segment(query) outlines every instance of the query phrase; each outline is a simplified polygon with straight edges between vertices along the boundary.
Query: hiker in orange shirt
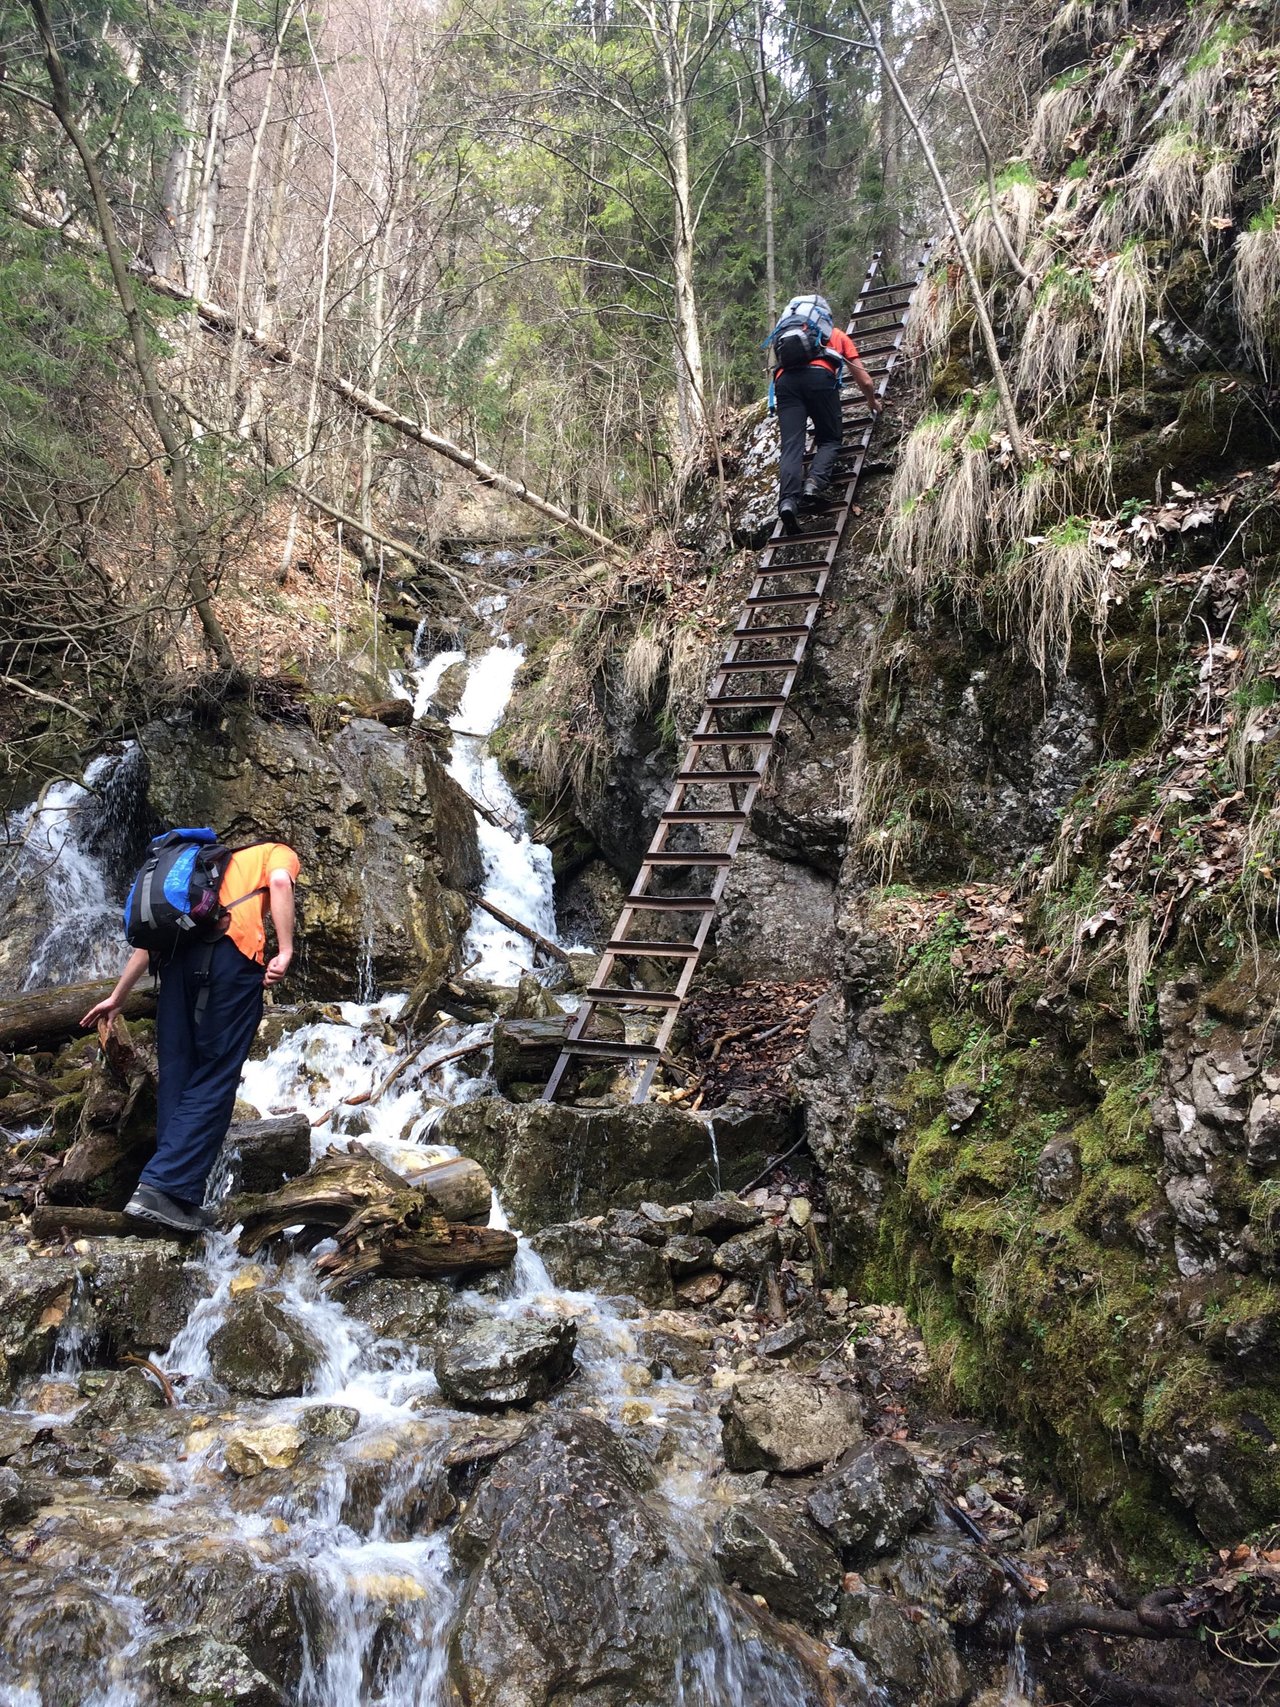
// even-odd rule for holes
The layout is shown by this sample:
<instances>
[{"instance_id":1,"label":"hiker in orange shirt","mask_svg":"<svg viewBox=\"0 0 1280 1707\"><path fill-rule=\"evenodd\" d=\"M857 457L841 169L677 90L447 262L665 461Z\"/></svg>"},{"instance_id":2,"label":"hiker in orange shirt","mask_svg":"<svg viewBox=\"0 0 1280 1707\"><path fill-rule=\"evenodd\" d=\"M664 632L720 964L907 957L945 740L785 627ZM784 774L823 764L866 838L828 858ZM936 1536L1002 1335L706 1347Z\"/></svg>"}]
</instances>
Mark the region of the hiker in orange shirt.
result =
<instances>
[{"instance_id":1,"label":"hiker in orange shirt","mask_svg":"<svg viewBox=\"0 0 1280 1707\"><path fill-rule=\"evenodd\" d=\"M173 1231L200 1232L212 1218L202 1209L206 1183L229 1127L241 1071L261 1018L264 990L285 978L292 960L295 916L294 887L301 866L296 853L284 843L267 842L235 851L226 865L218 891L223 931L212 940L192 929L160 963L157 1026L157 1145L125 1212ZM133 951L112 993L82 1016L81 1026L112 1020L153 959L148 948ZM277 951L267 961L265 920L270 911Z\"/></svg>"},{"instance_id":2,"label":"hiker in orange shirt","mask_svg":"<svg viewBox=\"0 0 1280 1707\"><path fill-rule=\"evenodd\" d=\"M778 515L785 533L798 533L800 507L822 508L830 495L832 470L842 442L840 391L842 369L845 365L872 412L878 414L884 406L852 340L834 324L826 299L813 293L792 298L769 338L776 364L770 395L778 416L781 444ZM807 421L814 426L814 455L807 480L802 472Z\"/></svg>"}]
</instances>

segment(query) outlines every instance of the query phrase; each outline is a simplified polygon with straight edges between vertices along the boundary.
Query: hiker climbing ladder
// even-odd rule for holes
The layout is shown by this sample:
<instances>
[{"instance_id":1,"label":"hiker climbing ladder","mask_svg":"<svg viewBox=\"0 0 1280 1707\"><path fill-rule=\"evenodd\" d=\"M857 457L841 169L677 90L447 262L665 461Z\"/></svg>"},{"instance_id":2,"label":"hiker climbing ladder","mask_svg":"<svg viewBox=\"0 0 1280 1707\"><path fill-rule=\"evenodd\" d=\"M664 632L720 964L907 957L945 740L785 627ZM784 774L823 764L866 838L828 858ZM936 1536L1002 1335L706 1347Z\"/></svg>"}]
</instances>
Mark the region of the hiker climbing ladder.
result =
<instances>
[{"instance_id":1,"label":"hiker climbing ladder","mask_svg":"<svg viewBox=\"0 0 1280 1707\"><path fill-rule=\"evenodd\" d=\"M632 1101L643 1103L670 1039L767 769L791 692L798 678L848 521L877 417L859 395L841 398L845 438L833 473L834 507L806 519L801 532L790 536L776 523L724 654L708 683L705 703L649 849L565 1040L542 1100L554 1102L573 1059L639 1066ZM877 284L880 255L873 256L847 326L882 398L900 357L910 306L930 258L927 244L910 282ZM646 1020L652 1035L638 1041L592 1031L603 1011Z\"/></svg>"}]
</instances>

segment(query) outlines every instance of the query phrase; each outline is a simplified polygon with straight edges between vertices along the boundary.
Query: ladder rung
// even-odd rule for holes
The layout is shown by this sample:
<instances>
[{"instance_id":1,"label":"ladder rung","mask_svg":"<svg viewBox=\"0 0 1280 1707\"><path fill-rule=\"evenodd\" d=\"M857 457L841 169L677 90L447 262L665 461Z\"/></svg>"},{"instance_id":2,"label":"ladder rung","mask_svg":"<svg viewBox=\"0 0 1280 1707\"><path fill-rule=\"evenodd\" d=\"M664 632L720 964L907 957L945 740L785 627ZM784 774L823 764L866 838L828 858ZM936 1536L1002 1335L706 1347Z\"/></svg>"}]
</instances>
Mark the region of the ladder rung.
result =
<instances>
[{"instance_id":1,"label":"ladder rung","mask_svg":"<svg viewBox=\"0 0 1280 1707\"><path fill-rule=\"evenodd\" d=\"M732 864L733 854L726 852L692 851L685 852L663 850L644 854L642 865L665 868L682 867L726 867Z\"/></svg>"},{"instance_id":2,"label":"ladder rung","mask_svg":"<svg viewBox=\"0 0 1280 1707\"><path fill-rule=\"evenodd\" d=\"M697 945L690 943L680 943L641 939L620 939L606 943L603 953L617 957L697 959L702 951Z\"/></svg>"},{"instance_id":3,"label":"ladder rung","mask_svg":"<svg viewBox=\"0 0 1280 1707\"><path fill-rule=\"evenodd\" d=\"M783 657L772 656L767 658L753 660L738 658L723 661L711 672L743 672L773 670L798 670L801 665L790 655Z\"/></svg>"},{"instance_id":4,"label":"ladder rung","mask_svg":"<svg viewBox=\"0 0 1280 1707\"><path fill-rule=\"evenodd\" d=\"M758 567L755 572L757 576L763 576L806 573L811 574L831 567L824 558L796 564L766 565Z\"/></svg>"},{"instance_id":5,"label":"ladder rung","mask_svg":"<svg viewBox=\"0 0 1280 1707\"><path fill-rule=\"evenodd\" d=\"M809 624L761 625L754 627L736 628L732 632L735 639L763 637L807 637L813 631Z\"/></svg>"},{"instance_id":6,"label":"ladder rung","mask_svg":"<svg viewBox=\"0 0 1280 1707\"><path fill-rule=\"evenodd\" d=\"M754 746L772 742L775 736L768 729L759 731L743 731L721 730L701 732L690 735L687 740L687 745L692 748L710 748L744 746Z\"/></svg>"},{"instance_id":7,"label":"ladder rung","mask_svg":"<svg viewBox=\"0 0 1280 1707\"><path fill-rule=\"evenodd\" d=\"M839 540L843 532L843 526L839 527L808 531L789 536L789 542L799 546L826 540Z\"/></svg>"},{"instance_id":8,"label":"ladder rung","mask_svg":"<svg viewBox=\"0 0 1280 1707\"><path fill-rule=\"evenodd\" d=\"M661 815L660 822L668 824L734 823L745 821L749 815L745 809L707 809L703 810L667 809Z\"/></svg>"},{"instance_id":9,"label":"ladder rung","mask_svg":"<svg viewBox=\"0 0 1280 1707\"><path fill-rule=\"evenodd\" d=\"M718 903L710 897L666 897L643 895L627 897L623 903L623 910L634 909L649 911L695 912L702 913L715 912Z\"/></svg>"},{"instance_id":10,"label":"ladder rung","mask_svg":"<svg viewBox=\"0 0 1280 1707\"><path fill-rule=\"evenodd\" d=\"M743 600L743 608L751 609L814 604L819 603L822 595L813 590L800 594L772 593L749 596Z\"/></svg>"},{"instance_id":11,"label":"ladder rung","mask_svg":"<svg viewBox=\"0 0 1280 1707\"><path fill-rule=\"evenodd\" d=\"M763 777L763 770L688 770L676 772L675 781L689 783L713 783L717 784L738 783L748 784L761 781ZM722 745L723 741L716 743Z\"/></svg>"},{"instance_id":12,"label":"ladder rung","mask_svg":"<svg viewBox=\"0 0 1280 1707\"><path fill-rule=\"evenodd\" d=\"M863 302L874 296L881 296L898 292L906 292L908 296L914 292L917 287L915 280L890 284L874 285L862 289L859 293L857 301Z\"/></svg>"},{"instance_id":13,"label":"ladder rung","mask_svg":"<svg viewBox=\"0 0 1280 1707\"><path fill-rule=\"evenodd\" d=\"M585 998L594 1004L609 1006L641 1006L665 1008L679 1007L683 998L676 993L615 989L599 986L589 986L584 993Z\"/></svg>"},{"instance_id":14,"label":"ladder rung","mask_svg":"<svg viewBox=\"0 0 1280 1707\"><path fill-rule=\"evenodd\" d=\"M707 696L706 705L721 707L739 707L757 709L774 709L786 706L788 702L788 696L779 694L771 695L762 695Z\"/></svg>"},{"instance_id":15,"label":"ladder rung","mask_svg":"<svg viewBox=\"0 0 1280 1707\"><path fill-rule=\"evenodd\" d=\"M602 1059L657 1059L662 1052L656 1045L629 1043L599 1039L566 1039L561 1054L585 1056Z\"/></svg>"}]
</instances>

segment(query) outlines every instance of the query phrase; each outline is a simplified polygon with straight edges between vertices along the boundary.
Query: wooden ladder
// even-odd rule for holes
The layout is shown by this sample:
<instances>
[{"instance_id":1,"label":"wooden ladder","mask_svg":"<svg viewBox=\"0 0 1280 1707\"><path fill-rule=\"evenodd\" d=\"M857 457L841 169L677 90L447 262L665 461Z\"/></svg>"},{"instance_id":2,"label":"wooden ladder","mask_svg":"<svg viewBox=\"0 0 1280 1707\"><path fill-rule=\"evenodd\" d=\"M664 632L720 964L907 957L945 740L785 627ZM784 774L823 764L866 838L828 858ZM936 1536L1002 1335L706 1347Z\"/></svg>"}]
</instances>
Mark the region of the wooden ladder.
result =
<instances>
[{"instance_id":1,"label":"wooden ladder","mask_svg":"<svg viewBox=\"0 0 1280 1707\"><path fill-rule=\"evenodd\" d=\"M802 532L788 536L777 522L719 665L710 678L703 709L639 873L570 1027L542 1100L553 1103L573 1058L640 1066L632 1101L644 1102L692 981L769 762L790 695L798 678L847 524L877 418L857 393L841 397L844 437L833 477L835 507L802 520ZM928 264L933 242L926 244L910 282L878 285L879 253L873 256L847 326L882 398L900 357L912 300ZM645 1041L592 1036L592 1023L602 1008L642 1016L654 1033ZM652 981L665 971L664 989L613 982L642 969Z\"/></svg>"}]
</instances>

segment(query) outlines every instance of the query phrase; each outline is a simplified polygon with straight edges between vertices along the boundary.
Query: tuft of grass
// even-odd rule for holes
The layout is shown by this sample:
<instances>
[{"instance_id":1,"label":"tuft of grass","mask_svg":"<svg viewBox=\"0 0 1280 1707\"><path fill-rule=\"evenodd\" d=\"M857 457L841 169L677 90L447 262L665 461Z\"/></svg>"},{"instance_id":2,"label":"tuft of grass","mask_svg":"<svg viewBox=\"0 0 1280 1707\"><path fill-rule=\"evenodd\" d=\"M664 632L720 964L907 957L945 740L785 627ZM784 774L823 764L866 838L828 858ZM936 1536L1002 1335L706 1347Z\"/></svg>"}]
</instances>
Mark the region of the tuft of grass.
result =
<instances>
[{"instance_id":1,"label":"tuft of grass","mask_svg":"<svg viewBox=\"0 0 1280 1707\"><path fill-rule=\"evenodd\" d=\"M1129 211L1123 191L1117 184L1103 190L1089 224L1088 246L1113 253L1126 241L1130 226Z\"/></svg>"},{"instance_id":2,"label":"tuft of grass","mask_svg":"<svg viewBox=\"0 0 1280 1707\"><path fill-rule=\"evenodd\" d=\"M621 668L621 684L623 696L631 710L642 714L650 709L664 662L664 651L650 626L638 630L632 638L623 656Z\"/></svg>"},{"instance_id":3,"label":"tuft of grass","mask_svg":"<svg viewBox=\"0 0 1280 1707\"><path fill-rule=\"evenodd\" d=\"M1228 152L1218 152L1208 162L1203 172L1200 200L1201 244L1206 257L1210 256L1211 247L1222 231L1228 229L1228 225L1216 223L1222 221L1230 222L1233 210L1234 194L1235 155Z\"/></svg>"},{"instance_id":4,"label":"tuft of grass","mask_svg":"<svg viewBox=\"0 0 1280 1707\"><path fill-rule=\"evenodd\" d=\"M937 358L947 346L964 302L963 287L958 278L953 278L953 270L958 274L959 268L952 269L944 263L930 273L916 299L908 327L908 347L911 353L929 359Z\"/></svg>"},{"instance_id":5,"label":"tuft of grass","mask_svg":"<svg viewBox=\"0 0 1280 1707\"><path fill-rule=\"evenodd\" d=\"M997 181L997 199L999 210L1015 251L1022 257L1040 214L1040 185L1029 167L1020 161L1000 175ZM973 259L978 266L998 275L1008 267L1008 261L988 199L985 194L974 204L968 227L968 242Z\"/></svg>"},{"instance_id":6,"label":"tuft of grass","mask_svg":"<svg viewBox=\"0 0 1280 1707\"><path fill-rule=\"evenodd\" d=\"M1140 352L1145 335L1151 286L1146 247L1140 240L1134 239L1126 243L1107 272L1102 285L1101 336L1099 355L1100 371L1106 375L1113 392L1118 389L1123 359L1129 350L1137 348Z\"/></svg>"},{"instance_id":7,"label":"tuft of grass","mask_svg":"<svg viewBox=\"0 0 1280 1707\"><path fill-rule=\"evenodd\" d=\"M1130 11L1129 0L1066 0L1049 25L1048 38L1052 44L1079 33L1090 46L1097 41L1111 40L1128 26Z\"/></svg>"},{"instance_id":8,"label":"tuft of grass","mask_svg":"<svg viewBox=\"0 0 1280 1707\"><path fill-rule=\"evenodd\" d=\"M1096 631L1105 619L1106 574L1101 551L1091 542L1088 522L1073 515L1013 553L1007 568L1008 604L1005 623L1011 638L1019 638L1042 680L1064 671L1070 659L1074 626L1086 611Z\"/></svg>"},{"instance_id":9,"label":"tuft of grass","mask_svg":"<svg viewBox=\"0 0 1280 1707\"><path fill-rule=\"evenodd\" d=\"M1255 216L1237 240L1234 253L1233 292L1235 310L1245 347L1265 378L1270 380L1275 370L1275 359L1280 353L1280 210L1272 204Z\"/></svg>"},{"instance_id":10,"label":"tuft of grass","mask_svg":"<svg viewBox=\"0 0 1280 1707\"><path fill-rule=\"evenodd\" d=\"M1205 165L1202 152L1186 127L1174 127L1163 133L1144 153L1134 171L1130 203L1133 219L1143 226L1160 226L1175 236L1184 232L1201 206L1203 177Z\"/></svg>"},{"instance_id":11,"label":"tuft of grass","mask_svg":"<svg viewBox=\"0 0 1280 1707\"><path fill-rule=\"evenodd\" d=\"M1035 296L1033 307L1021 336L1016 380L1020 390L1044 410L1072 390L1078 380L1083 353L1097 336L1097 319L1093 288L1088 277L1059 263L1049 268Z\"/></svg>"},{"instance_id":12,"label":"tuft of grass","mask_svg":"<svg viewBox=\"0 0 1280 1707\"><path fill-rule=\"evenodd\" d=\"M1142 109L1131 81L1131 72L1137 56L1137 45L1131 39L1117 45L1111 63L1099 82L1094 95L1094 107L1110 124L1119 147L1126 148L1133 139Z\"/></svg>"},{"instance_id":13,"label":"tuft of grass","mask_svg":"<svg viewBox=\"0 0 1280 1707\"><path fill-rule=\"evenodd\" d=\"M1047 90L1039 99L1034 116L1027 151L1032 158L1043 165L1051 167L1059 160L1068 136L1075 129L1086 112L1088 100L1080 75L1069 74Z\"/></svg>"}]
</instances>

